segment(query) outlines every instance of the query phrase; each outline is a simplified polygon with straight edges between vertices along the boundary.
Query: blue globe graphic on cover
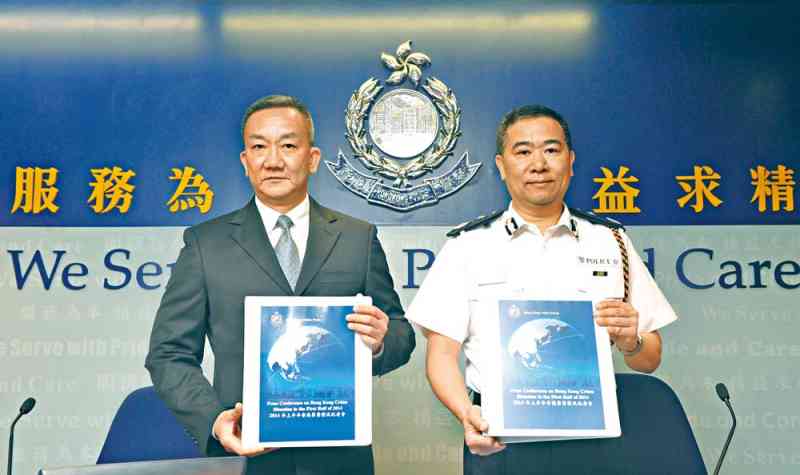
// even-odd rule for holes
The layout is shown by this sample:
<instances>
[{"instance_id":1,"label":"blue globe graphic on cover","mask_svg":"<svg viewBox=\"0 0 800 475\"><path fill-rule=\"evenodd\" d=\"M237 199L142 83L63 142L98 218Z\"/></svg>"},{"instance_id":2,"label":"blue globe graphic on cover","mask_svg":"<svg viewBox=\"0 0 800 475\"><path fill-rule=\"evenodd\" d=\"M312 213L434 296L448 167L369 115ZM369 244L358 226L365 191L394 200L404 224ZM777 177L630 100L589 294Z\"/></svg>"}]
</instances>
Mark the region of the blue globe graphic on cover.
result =
<instances>
[{"instance_id":1,"label":"blue globe graphic on cover","mask_svg":"<svg viewBox=\"0 0 800 475\"><path fill-rule=\"evenodd\" d=\"M346 316L353 312L353 305L266 305L261 307L260 390L261 411L259 416L260 442L320 440L348 440L355 437L356 347L357 340L354 332L347 327Z\"/></svg>"},{"instance_id":2,"label":"blue globe graphic on cover","mask_svg":"<svg viewBox=\"0 0 800 475\"><path fill-rule=\"evenodd\" d=\"M328 367L332 364L337 364L335 355L344 355L344 351L330 351L337 349L344 349L343 343L332 333L326 329L315 325L304 325L298 321L290 319L287 323L286 331L274 342L268 354L267 365L271 372L280 376L282 380L288 383L296 383L314 380L317 371ZM342 360L341 365L347 362Z\"/></svg>"},{"instance_id":3,"label":"blue globe graphic on cover","mask_svg":"<svg viewBox=\"0 0 800 475\"><path fill-rule=\"evenodd\" d=\"M507 347L508 354L517 362L524 367L531 370L546 369L554 369L560 366L566 366L583 357L583 335L572 326L562 320L550 318L543 318L526 322L513 332L508 342Z\"/></svg>"}]
</instances>

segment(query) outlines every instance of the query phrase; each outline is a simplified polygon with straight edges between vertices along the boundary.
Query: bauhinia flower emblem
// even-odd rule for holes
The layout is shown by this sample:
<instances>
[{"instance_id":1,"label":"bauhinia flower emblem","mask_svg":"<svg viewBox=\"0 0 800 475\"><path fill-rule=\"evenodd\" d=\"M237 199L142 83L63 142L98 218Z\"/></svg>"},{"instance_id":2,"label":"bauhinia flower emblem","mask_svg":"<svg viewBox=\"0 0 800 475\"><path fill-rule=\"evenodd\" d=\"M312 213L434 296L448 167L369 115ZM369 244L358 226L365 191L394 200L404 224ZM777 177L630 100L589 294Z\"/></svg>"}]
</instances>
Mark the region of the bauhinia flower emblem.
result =
<instances>
[{"instance_id":1,"label":"bauhinia flower emblem","mask_svg":"<svg viewBox=\"0 0 800 475\"><path fill-rule=\"evenodd\" d=\"M412 52L412 41L406 41L398 46L395 56L385 52L381 52L381 60L386 67L393 71L385 81L386 84L393 85L398 85L405 81L406 78L410 79L414 86L418 87L422 74L422 68L432 63L430 57L423 53L417 52Z\"/></svg>"}]
</instances>

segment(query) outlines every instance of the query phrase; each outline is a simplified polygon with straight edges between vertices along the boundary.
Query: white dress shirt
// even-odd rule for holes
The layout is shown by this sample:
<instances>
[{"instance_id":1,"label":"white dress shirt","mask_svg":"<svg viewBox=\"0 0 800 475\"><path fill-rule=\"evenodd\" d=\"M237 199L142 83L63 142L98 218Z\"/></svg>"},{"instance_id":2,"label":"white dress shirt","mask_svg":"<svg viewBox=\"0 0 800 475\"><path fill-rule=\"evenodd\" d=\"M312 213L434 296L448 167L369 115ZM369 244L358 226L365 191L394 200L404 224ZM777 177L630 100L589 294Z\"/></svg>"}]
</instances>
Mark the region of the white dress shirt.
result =
<instances>
[{"instance_id":1,"label":"white dress shirt","mask_svg":"<svg viewBox=\"0 0 800 475\"><path fill-rule=\"evenodd\" d=\"M297 247L301 265L306 251L309 232L309 216L310 202L308 193L304 200L295 207L286 213L281 213L271 208L264 204L256 197L255 202L268 237L271 244L274 249L279 239L283 232L276 224L279 216L285 214L292 220L293 225L290 229L290 233Z\"/></svg>"},{"instance_id":2,"label":"white dress shirt","mask_svg":"<svg viewBox=\"0 0 800 475\"><path fill-rule=\"evenodd\" d=\"M482 367L480 320L486 312L485 305L493 298L518 294L560 299L574 297L598 301L611 298L622 299L624 291L620 249L610 229L572 216L566 206L558 222L543 233L534 225L526 223L512 207L488 226L465 232L445 243L406 313L407 320L462 343L466 359L465 380L470 389L480 392ZM625 233L622 238L628 250L630 266L630 303L639 313L639 333L655 331L678 318L658 287ZM513 220L518 224L510 235L506 226Z\"/></svg>"}]
</instances>

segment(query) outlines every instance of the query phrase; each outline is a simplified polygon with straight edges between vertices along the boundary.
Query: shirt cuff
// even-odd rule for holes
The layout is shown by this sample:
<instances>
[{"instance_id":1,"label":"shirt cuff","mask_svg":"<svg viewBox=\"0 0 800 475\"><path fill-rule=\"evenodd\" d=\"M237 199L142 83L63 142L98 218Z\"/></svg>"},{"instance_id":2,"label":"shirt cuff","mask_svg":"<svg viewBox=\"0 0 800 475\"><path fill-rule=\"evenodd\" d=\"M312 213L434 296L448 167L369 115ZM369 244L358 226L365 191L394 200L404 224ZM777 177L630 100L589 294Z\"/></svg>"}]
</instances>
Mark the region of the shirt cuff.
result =
<instances>
[{"instance_id":1,"label":"shirt cuff","mask_svg":"<svg viewBox=\"0 0 800 475\"><path fill-rule=\"evenodd\" d=\"M373 356L373 360L380 358L383 354L385 346L384 342L383 344L382 342L380 349L378 353L374 353Z\"/></svg>"}]
</instances>

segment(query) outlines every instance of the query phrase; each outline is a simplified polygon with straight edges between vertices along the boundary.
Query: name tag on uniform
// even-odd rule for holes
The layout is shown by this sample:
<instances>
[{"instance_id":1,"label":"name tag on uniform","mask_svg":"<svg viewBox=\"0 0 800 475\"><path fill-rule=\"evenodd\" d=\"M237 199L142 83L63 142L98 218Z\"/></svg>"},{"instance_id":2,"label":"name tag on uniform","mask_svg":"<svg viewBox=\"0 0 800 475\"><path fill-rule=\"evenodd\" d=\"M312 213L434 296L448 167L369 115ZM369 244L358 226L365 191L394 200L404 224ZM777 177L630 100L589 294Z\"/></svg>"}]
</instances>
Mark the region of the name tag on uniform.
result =
<instances>
[{"instance_id":1,"label":"name tag on uniform","mask_svg":"<svg viewBox=\"0 0 800 475\"><path fill-rule=\"evenodd\" d=\"M502 285L506 284L506 276L488 276L487 278L483 278L475 284L479 287L485 287L489 286Z\"/></svg>"},{"instance_id":2,"label":"name tag on uniform","mask_svg":"<svg viewBox=\"0 0 800 475\"><path fill-rule=\"evenodd\" d=\"M598 298L612 298L617 296L623 287L621 269L622 269L620 257L614 255L610 256L601 254L593 255L582 254L577 256L577 264L585 283L592 293L598 296Z\"/></svg>"},{"instance_id":3,"label":"name tag on uniform","mask_svg":"<svg viewBox=\"0 0 800 475\"><path fill-rule=\"evenodd\" d=\"M618 257L600 256L589 256L579 255L577 257L579 265L593 266L594 267L601 268L618 267L620 264L620 260Z\"/></svg>"},{"instance_id":4,"label":"name tag on uniform","mask_svg":"<svg viewBox=\"0 0 800 475\"><path fill-rule=\"evenodd\" d=\"M475 281L475 286L470 293L469 299L472 301L482 300L492 296L507 292L507 278L506 273L498 269L491 269L481 276Z\"/></svg>"}]
</instances>

